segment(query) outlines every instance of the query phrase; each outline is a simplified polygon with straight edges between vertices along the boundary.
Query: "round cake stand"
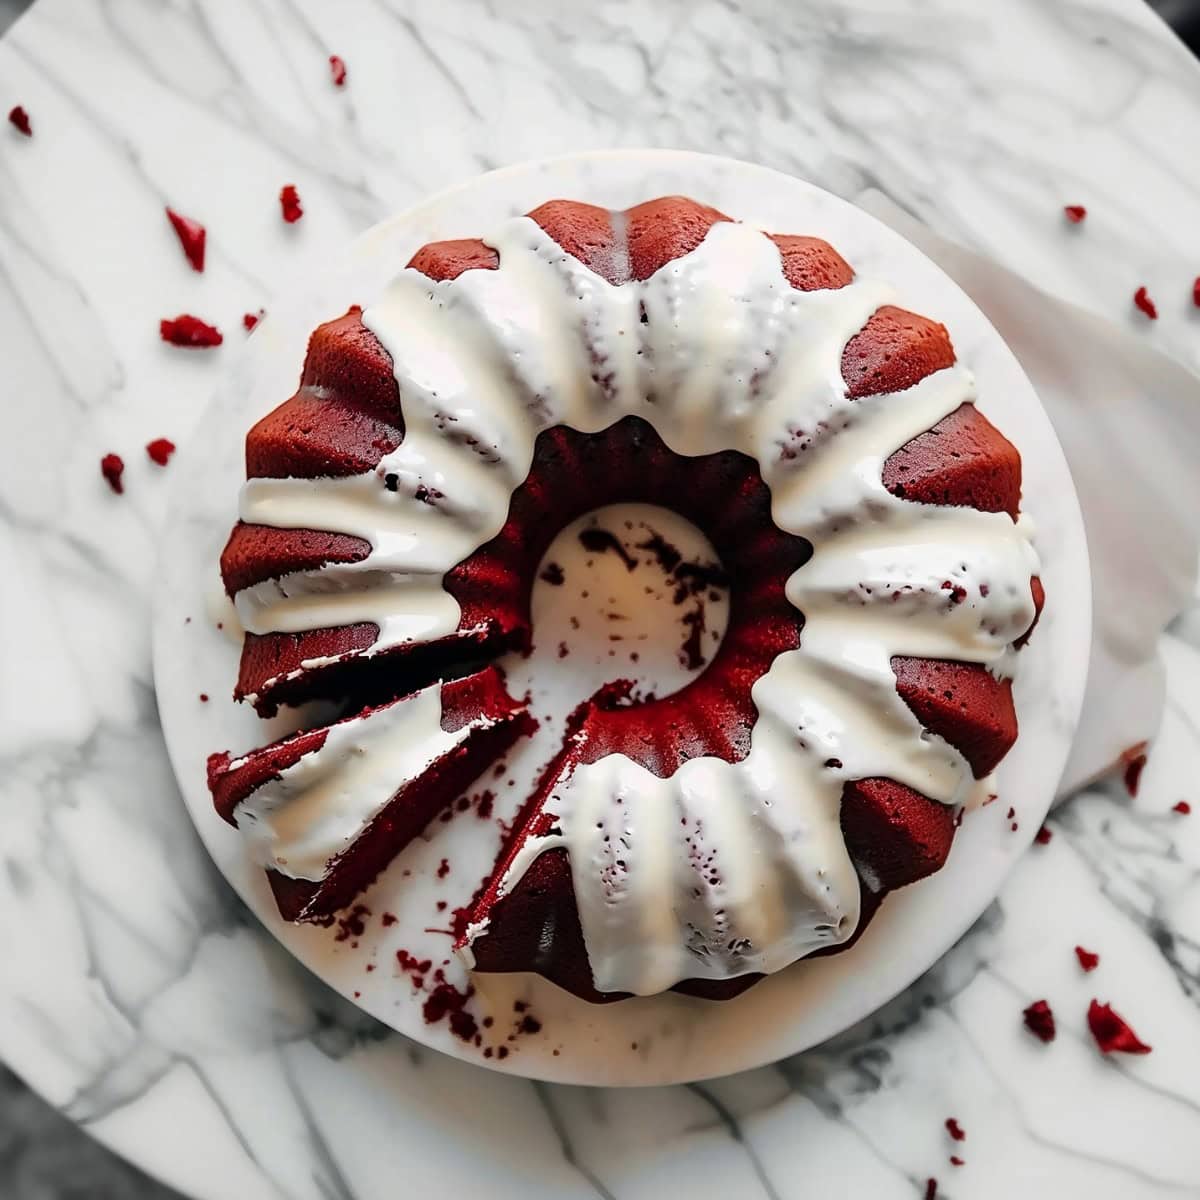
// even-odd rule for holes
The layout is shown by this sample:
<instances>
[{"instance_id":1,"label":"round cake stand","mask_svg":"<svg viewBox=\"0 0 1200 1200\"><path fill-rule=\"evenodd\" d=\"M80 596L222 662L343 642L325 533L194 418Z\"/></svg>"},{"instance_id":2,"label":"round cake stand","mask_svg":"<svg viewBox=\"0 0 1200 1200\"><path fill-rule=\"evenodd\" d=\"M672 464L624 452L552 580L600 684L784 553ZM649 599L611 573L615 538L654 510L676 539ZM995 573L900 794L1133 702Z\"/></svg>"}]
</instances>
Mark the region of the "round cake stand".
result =
<instances>
[{"instance_id":1,"label":"round cake stand","mask_svg":"<svg viewBox=\"0 0 1200 1200\"><path fill-rule=\"evenodd\" d=\"M751 164L690 153L619 151L558 158L497 171L441 194L363 234L302 293L279 302L252 337L177 463L155 612L154 651L157 694L170 755L192 819L219 869L279 942L330 986L393 1029L447 1054L500 1071L546 1080L605 1085L663 1085L732 1073L794 1054L840 1032L886 1002L938 959L985 910L1046 815L1070 745L1083 696L1090 640L1090 583L1085 538L1071 478L1054 432L1017 360L965 293L912 245L867 214L815 186ZM240 642L217 572L218 554L236 515L244 435L249 426L294 391L308 336L316 325L372 298L425 241L484 234L501 220L559 196L617 208L673 192L684 194L766 229L822 236L838 248L861 274L895 283L904 305L946 323L960 358L977 374L980 409L1019 447L1024 463L1024 510L1033 517L1048 600L1036 634L1023 656L1015 696L1022 736L998 771L998 802L968 815L942 872L891 897L857 946L842 955L799 963L724 1004L669 995L591 1006L530 975L476 977L473 1010L493 1018L481 1046L459 1040L444 1021L427 1022L424 992L397 965L398 949L431 958L460 987L468 982L432 912L467 903L480 875L466 868L439 879L440 861L486 865L494 848L469 813L440 827L403 853L363 899L367 914L329 930L281 922L261 870L248 859L238 834L215 815L205 784L205 758L214 750L244 751L296 727L296 713L265 722L230 699ZM362 1063L371 1076L353 1086L390 1087ZM514 793L496 806L501 819L520 799Z\"/></svg>"}]
</instances>

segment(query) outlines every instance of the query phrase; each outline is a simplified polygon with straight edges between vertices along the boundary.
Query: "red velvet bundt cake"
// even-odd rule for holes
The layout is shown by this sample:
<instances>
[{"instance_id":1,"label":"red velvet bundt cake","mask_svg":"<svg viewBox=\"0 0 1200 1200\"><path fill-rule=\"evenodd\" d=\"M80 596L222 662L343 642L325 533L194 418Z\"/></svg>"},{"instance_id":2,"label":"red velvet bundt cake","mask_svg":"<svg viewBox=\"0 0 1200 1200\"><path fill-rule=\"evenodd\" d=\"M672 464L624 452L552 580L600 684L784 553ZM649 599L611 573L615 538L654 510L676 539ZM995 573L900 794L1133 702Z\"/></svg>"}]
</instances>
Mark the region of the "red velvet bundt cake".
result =
<instances>
[{"instance_id":1,"label":"red velvet bundt cake","mask_svg":"<svg viewBox=\"0 0 1200 1200\"><path fill-rule=\"evenodd\" d=\"M887 286L860 278L826 241L764 233L690 200L672 196L619 212L558 200L504 223L492 237L426 244L381 298L315 330L297 393L249 431L240 518L220 560L246 633L236 691L263 714L313 698L343 699L354 716L241 757L212 756L209 781L219 813L247 833L287 920L317 920L350 903L432 819L534 726L491 662L532 647L531 588L550 543L567 524L601 506L631 501L671 508L708 536L730 582L728 628L705 670L668 696L638 696L617 678L576 709L471 908L457 950L477 972L535 971L589 1001L674 989L724 999L806 955L845 949L888 894L943 865L961 812L1017 738L1011 671L1043 603L1035 556L1020 518L1020 455L973 405L973 384L943 326L897 306Z\"/></svg>"}]
</instances>

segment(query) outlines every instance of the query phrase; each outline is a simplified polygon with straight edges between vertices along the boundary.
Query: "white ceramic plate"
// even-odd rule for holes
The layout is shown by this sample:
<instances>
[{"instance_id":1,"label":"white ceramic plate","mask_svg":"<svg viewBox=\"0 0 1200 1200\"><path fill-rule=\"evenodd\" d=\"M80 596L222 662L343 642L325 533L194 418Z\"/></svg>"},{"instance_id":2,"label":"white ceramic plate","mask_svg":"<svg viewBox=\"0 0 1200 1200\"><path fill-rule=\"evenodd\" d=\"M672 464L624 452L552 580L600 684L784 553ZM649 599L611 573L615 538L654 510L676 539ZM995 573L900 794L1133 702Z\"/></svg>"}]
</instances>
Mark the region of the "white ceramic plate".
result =
<instances>
[{"instance_id":1,"label":"white ceramic plate","mask_svg":"<svg viewBox=\"0 0 1200 1200\"><path fill-rule=\"evenodd\" d=\"M817 187L757 166L699 154L619 150L554 159L493 172L446 192L364 234L300 295L278 301L222 385L176 468L155 616L155 673L161 715L170 754L192 818L220 870L277 938L322 979L386 1024L438 1050L516 1074L573 1083L644 1085L683 1082L746 1069L804 1050L860 1020L926 970L980 915L1041 824L1066 758L1081 706L1090 642L1090 585L1085 540L1074 489L1053 429L1015 358L967 296L920 252L877 220ZM902 304L946 323L960 358L978 375L979 407L1016 443L1024 459L1024 509L1034 517L1048 602L1014 690L1022 736L999 770L1000 801L967 817L941 873L890 898L857 947L843 955L797 964L730 1002L716 1004L670 995L591 1006L530 975L478 977L472 1010L494 1020L486 1035L494 1056L451 1035L446 1022L426 1023L424 999L395 964L399 947L441 963L452 956L436 908L465 904L495 853L497 826L466 811L411 846L363 899L371 914L362 932L338 941L337 931L290 926L279 919L262 872L247 859L237 833L215 816L205 784L205 759L214 749L245 750L297 727L294 712L265 723L230 699L241 644L217 574L218 555L235 517L247 427L294 391L310 330L355 303L368 303L424 241L480 235L505 217L559 196L620 208L670 192L685 194L773 231L817 235L831 241L861 274L885 278L899 289ZM513 1035L518 1000L541 1022L539 1033ZM500 788L494 816L508 816L524 791ZM443 969L461 987L468 981L456 960ZM436 871L443 857L454 866L444 879Z\"/></svg>"}]
</instances>

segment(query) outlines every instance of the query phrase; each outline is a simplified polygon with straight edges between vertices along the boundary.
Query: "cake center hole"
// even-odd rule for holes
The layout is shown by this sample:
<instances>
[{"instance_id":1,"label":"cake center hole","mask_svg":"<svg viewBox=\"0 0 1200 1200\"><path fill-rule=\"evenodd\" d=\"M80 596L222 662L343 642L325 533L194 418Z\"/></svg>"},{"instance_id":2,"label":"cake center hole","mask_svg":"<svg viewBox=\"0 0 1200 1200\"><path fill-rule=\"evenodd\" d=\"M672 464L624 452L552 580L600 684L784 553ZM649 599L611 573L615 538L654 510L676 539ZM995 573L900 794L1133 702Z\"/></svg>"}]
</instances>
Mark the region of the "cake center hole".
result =
<instances>
[{"instance_id":1,"label":"cake center hole","mask_svg":"<svg viewBox=\"0 0 1200 1200\"><path fill-rule=\"evenodd\" d=\"M598 508L566 526L556 537L539 565L531 599L533 652L529 660L532 677L551 683L568 707L592 694L605 683L621 678L633 681L635 699L660 698L676 691L705 669L719 648L729 617L729 581L710 542L696 526L667 508L638 503L621 503Z\"/></svg>"}]
</instances>

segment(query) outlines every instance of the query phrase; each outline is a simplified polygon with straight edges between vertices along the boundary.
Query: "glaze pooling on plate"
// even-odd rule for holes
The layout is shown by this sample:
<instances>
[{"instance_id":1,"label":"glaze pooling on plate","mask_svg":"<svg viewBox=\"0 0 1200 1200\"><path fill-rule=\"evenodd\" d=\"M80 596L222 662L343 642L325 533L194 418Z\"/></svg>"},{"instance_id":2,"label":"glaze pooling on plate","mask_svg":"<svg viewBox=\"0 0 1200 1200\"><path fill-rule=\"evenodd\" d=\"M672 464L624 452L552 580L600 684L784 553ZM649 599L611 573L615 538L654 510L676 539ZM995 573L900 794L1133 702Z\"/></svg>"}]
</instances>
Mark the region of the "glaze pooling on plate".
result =
<instances>
[{"instance_id":1,"label":"glaze pooling on plate","mask_svg":"<svg viewBox=\"0 0 1200 1200\"><path fill-rule=\"evenodd\" d=\"M238 612L250 633L287 632L370 621L380 632L367 653L455 632L461 612L443 586L446 572L500 532L512 494L529 472L538 433L557 425L594 433L631 414L648 421L671 450L690 457L734 448L754 458L770 491L776 525L811 542L815 553L787 582L787 597L805 617L801 648L781 654L752 691L759 714L749 755L739 763L700 757L663 780L619 754L574 769L547 806L558 818L554 835L528 842L504 882L510 888L541 851L566 846L589 959L598 990L649 995L686 978L717 979L777 970L817 948L844 942L858 925L859 884L839 827L839 798L846 779L889 777L947 805L963 804L980 785L960 752L925 730L897 693L890 659L905 655L983 664L998 675L1011 673L1013 645L1035 618L1028 582L1039 569L1026 524L1007 515L897 500L881 482L887 456L974 398L971 374L954 364L902 392L850 398L840 370L844 346L894 294L881 283L857 278L842 288L802 292L788 285L776 244L752 226L718 222L697 248L642 280L613 285L566 252L532 220L510 219L488 241L500 265L439 283L406 269L362 318L391 356L404 410L405 438L373 471L342 479L250 479L243 488L240 518L247 523L350 534L372 546L363 560L294 573L238 594Z\"/></svg>"}]
</instances>

